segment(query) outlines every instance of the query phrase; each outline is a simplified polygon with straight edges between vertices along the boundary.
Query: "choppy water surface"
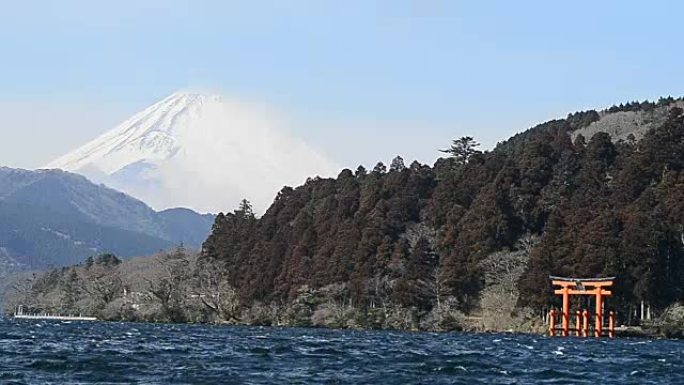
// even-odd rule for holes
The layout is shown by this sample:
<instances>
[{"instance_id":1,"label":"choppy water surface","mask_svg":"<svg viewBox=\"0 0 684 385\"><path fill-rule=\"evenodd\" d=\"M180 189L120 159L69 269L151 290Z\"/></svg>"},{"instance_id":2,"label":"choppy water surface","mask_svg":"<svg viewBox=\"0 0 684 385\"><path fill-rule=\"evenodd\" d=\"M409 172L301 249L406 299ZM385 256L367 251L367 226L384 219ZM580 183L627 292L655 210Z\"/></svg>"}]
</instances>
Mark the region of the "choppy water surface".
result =
<instances>
[{"instance_id":1,"label":"choppy water surface","mask_svg":"<svg viewBox=\"0 0 684 385\"><path fill-rule=\"evenodd\" d=\"M333 330L103 323L17 322L0 320L0 383L19 384L114 384L129 383L152 384L290 383L307 384L366 383L381 384L418 383L423 384L458 383L465 384L565 383L616 384L684 384L684 341L619 339L611 340L549 338L517 335L438 334L373 331L337 331Z\"/></svg>"}]
</instances>

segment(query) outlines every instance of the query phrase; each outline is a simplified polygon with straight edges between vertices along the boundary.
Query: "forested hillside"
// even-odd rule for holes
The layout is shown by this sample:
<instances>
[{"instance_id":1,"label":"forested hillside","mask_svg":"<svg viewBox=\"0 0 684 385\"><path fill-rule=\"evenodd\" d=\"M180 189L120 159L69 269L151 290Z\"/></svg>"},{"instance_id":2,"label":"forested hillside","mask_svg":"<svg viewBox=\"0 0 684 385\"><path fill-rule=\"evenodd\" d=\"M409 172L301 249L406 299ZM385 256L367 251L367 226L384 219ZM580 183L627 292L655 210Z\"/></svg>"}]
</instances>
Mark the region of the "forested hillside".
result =
<instances>
[{"instance_id":1,"label":"forested hillside","mask_svg":"<svg viewBox=\"0 0 684 385\"><path fill-rule=\"evenodd\" d=\"M541 330L541 317L554 301L548 275L587 277L617 276L617 284L606 306L618 311L619 322L629 322L642 302L657 314L671 304L684 300L684 119L681 100L667 99L654 103L630 103L602 111L585 111L538 125L499 144L492 151L480 152L475 138L457 138L432 167L415 162L408 165L398 156L387 166L380 162L372 169L343 170L335 179L312 178L299 188L284 187L264 215L257 218L246 200L234 212L219 214L199 256L179 250L146 261L144 270L138 262L108 263L99 260L15 283L10 304L29 304L31 309L69 310L114 319L165 321L212 321L266 325L281 325L451 330L465 327L481 330ZM620 126L618 141L602 130L615 130L616 114L629 117L629 126Z\"/></svg>"},{"instance_id":2,"label":"forested hillside","mask_svg":"<svg viewBox=\"0 0 684 385\"><path fill-rule=\"evenodd\" d=\"M343 170L336 179L310 179L304 186L283 188L268 211L258 220L246 207L217 217L213 232L204 245L203 258L220 262L245 304L260 301L286 302L296 299L302 287L323 289L340 284L338 296L359 308L395 305L429 311L447 299L467 313L482 305L483 289L496 285L511 267L522 273L515 280L520 294L516 304L538 311L552 301L549 274L586 277L616 276L618 283L612 305L625 311L643 300L658 309L684 298L684 119L679 101L668 98L656 103L632 103L601 112L589 111L541 124L498 145L492 152L479 153L472 138L457 139L448 154L432 167L414 162L407 167L398 156L387 169L381 162L372 169ZM661 125L624 140L614 141L602 131L589 138L571 134L607 117L625 110L665 116Z\"/></svg>"}]
</instances>

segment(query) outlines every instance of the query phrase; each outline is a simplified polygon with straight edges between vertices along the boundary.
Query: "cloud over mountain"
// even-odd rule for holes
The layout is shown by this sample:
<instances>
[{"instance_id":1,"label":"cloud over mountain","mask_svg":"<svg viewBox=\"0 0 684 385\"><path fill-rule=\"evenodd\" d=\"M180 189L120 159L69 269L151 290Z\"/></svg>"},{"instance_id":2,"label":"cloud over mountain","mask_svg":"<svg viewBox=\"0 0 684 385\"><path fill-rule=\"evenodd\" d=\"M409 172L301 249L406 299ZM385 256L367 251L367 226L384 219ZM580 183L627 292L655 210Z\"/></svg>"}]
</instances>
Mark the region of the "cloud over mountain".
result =
<instances>
[{"instance_id":1,"label":"cloud over mountain","mask_svg":"<svg viewBox=\"0 0 684 385\"><path fill-rule=\"evenodd\" d=\"M216 212L232 210L245 197L253 202L257 210L265 210L282 186L301 184L308 176L333 176L338 169L335 164L300 140L286 133L281 121L265 110L221 96L198 93L177 92L137 114L98 138L48 164L47 168L58 168L83 174L92 179L138 197L157 209L182 206L202 211Z\"/></svg>"}]
</instances>

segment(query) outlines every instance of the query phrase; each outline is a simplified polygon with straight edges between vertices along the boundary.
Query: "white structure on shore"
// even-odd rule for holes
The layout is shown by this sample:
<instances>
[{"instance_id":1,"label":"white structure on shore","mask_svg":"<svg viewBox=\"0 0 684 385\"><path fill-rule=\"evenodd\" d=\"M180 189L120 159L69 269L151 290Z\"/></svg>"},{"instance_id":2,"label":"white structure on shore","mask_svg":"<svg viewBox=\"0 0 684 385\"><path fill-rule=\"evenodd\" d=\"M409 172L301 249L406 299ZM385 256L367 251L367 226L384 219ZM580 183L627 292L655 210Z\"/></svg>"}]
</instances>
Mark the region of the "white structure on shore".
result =
<instances>
[{"instance_id":1,"label":"white structure on shore","mask_svg":"<svg viewBox=\"0 0 684 385\"><path fill-rule=\"evenodd\" d=\"M14 319L22 319L45 320L54 320L77 321L95 321L98 319L95 317L85 317L80 315L76 316L44 313L35 313L31 314L23 312L23 306L20 305L17 309L13 315Z\"/></svg>"}]
</instances>

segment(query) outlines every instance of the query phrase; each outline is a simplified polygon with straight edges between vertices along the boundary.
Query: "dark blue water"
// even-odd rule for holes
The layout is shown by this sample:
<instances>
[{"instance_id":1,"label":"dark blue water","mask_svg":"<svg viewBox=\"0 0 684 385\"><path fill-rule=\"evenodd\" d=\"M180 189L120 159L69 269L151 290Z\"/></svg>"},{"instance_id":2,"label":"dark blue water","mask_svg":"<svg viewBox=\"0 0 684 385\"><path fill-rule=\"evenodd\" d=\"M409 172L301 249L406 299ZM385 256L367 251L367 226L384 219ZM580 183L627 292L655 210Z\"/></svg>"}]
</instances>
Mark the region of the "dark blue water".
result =
<instances>
[{"instance_id":1,"label":"dark blue water","mask_svg":"<svg viewBox=\"0 0 684 385\"><path fill-rule=\"evenodd\" d=\"M306 384L453 384L579 383L596 384L684 384L684 341L620 339L609 340L554 338L519 335L432 334L374 331L337 331L333 330L106 323L17 322L0 320L0 384L182 384L258 384L281 383Z\"/></svg>"}]
</instances>

